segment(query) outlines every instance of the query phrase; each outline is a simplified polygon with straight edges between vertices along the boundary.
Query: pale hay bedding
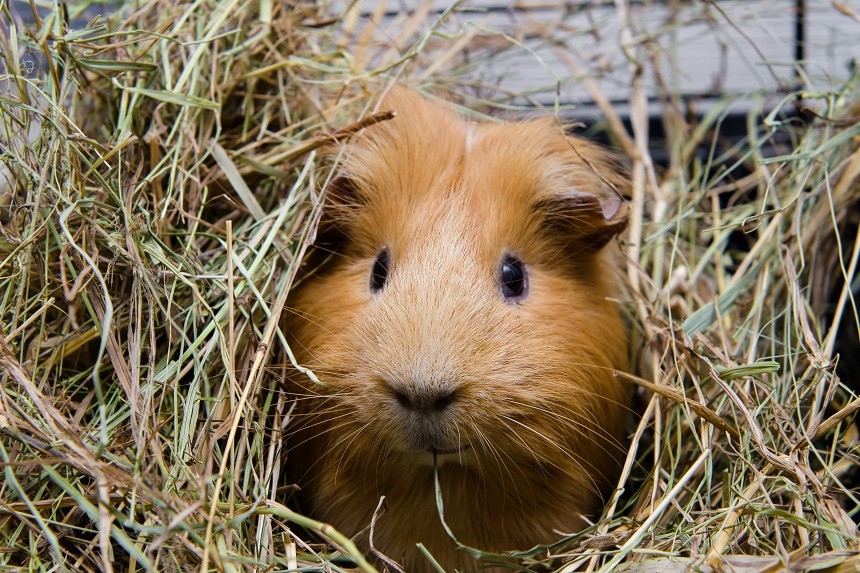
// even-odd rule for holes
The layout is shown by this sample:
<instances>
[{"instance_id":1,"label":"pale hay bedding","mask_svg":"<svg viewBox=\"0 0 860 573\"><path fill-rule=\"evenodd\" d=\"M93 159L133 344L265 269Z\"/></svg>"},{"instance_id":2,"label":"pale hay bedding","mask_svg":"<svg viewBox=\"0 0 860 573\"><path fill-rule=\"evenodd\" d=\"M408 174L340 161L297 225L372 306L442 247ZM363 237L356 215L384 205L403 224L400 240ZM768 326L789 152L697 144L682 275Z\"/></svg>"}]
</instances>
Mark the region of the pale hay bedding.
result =
<instances>
[{"instance_id":1,"label":"pale hay bedding","mask_svg":"<svg viewBox=\"0 0 860 573\"><path fill-rule=\"evenodd\" d=\"M507 50L523 50L521 41L469 26L469 14L420 12L401 18L398 50L376 42L373 23L312 4L220 2L173 3L154 0L86 26L84 20L68 25L64 11L43 10L38 21L25 25L4 4L0 106L0 314L2 318L0 398L0 564L42 570L282 570L337 558L319 543L327 538L366 570L373 569L342 536L287 509L288 487L281 475L291 398L280 389L290 359L279 325L312 219L306 206L327 176L318 148L361 127L369 95L394 77L454 98L476 113L510 111L511 99L465 74ZM857 226L860 127L852 82L806 97L817 114L807 126L787 118L793 99L763 98L773 113L749 116L747 137L730 148L720 139L721 120L730 98L693 122L676 99L666 99L668 166L653 165L643 130L642 84L631 82L633 129L629 134L606 101L603 126L631 165L634 185L625 306L637 344L636 363L644 417L634 432L624 490L593 528L546 551L523 554L524 564L562 554L549 566L566 570L606 568L669 555L714 565L728 555L772 556L803 568L856 564L856 429L851 422L858 403L836 374L836 344L857 333L857 311L851 291L860 249ZM645 66L661 70L668 60L637 45L630 52ZM583 80L600 100L600 78ZM572 59L580 73L592 62ZM621 24L635 28L637 11ZM564 30L552 36L563 50Z\"/></svg>"}]
</instances>

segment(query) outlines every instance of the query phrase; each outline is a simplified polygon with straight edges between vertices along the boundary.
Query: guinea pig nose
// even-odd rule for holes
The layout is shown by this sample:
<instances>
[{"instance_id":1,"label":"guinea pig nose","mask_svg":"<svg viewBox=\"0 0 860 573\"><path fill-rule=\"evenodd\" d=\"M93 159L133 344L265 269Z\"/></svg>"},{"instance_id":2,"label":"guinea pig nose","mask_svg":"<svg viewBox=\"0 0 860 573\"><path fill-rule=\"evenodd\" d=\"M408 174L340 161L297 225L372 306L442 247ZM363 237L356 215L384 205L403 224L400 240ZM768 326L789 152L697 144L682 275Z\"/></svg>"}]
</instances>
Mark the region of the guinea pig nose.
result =
<instances>
[{"instance_id":1,"label":"guinea pig nose","mask_svg":"<svg viewBox=\"0 0 860 573\"><path fill-rule=\"evenodd\" d=\"M409 393L392 388L392 392L395 398L401 407L407 410L425 413L436 413L444 411L447 408L456 400L457 394L456 390L447 389L431 390L413 393Z\"/></svg>"}]
</instances>

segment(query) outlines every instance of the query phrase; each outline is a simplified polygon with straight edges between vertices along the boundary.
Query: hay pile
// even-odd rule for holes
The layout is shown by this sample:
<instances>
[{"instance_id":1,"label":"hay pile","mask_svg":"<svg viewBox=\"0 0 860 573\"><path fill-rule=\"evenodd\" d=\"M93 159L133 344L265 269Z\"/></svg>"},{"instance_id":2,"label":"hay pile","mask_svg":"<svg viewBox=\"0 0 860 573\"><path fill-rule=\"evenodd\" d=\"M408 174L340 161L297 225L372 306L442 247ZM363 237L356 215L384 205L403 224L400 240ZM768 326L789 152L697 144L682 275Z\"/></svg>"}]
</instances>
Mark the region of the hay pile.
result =
<instances>
[{"instance_id":1,"label":"hay pile","mask_svg":"<svg viewBox=\"0 0 860 573\"><path fill-rule=\"evenodd\" d=\"M398 20L398 36L380 44L376 26L357 12L313 3L148 0L101 18L84 5L32 13L25 3L1 4L0 125L0 458L0 569L75 571L273 571L320 566L373 568L343 536L289 510L282 466L291 400L282 390L290 355L279 326L313 220L312 204L328 174L317 148L368 124L367 104L382 85L399 77L450 96L479 112L514 108L515 99L478 81L473 71L537 33L527 28L518 38L468 26L470 15L421 9ZM634 77L631 90L633 129L630 135L605 101L605 129L632 166L634 180L626 307L637 344L637 376L624 376L641 390L642 411L619 495L594 527L545 550L521 554L522 562L568 571L637 566L668 570L688 563L745 567L846 567L857 563L856 428L850 424L859 403L836 375L836 345L859 330L853 290L860 247L856 226L860 183L860 122L851 82L805 97L816 113L808 125L789 118L796 95L749 116L746 139L722 146L721 121L730 101L720 102L701 120L691 120L671 93L664 92L670 161L662 168L650 161L641 86ZM661 58L645 58L640 64L659 67Z\"/></svg>"}]
</instances>

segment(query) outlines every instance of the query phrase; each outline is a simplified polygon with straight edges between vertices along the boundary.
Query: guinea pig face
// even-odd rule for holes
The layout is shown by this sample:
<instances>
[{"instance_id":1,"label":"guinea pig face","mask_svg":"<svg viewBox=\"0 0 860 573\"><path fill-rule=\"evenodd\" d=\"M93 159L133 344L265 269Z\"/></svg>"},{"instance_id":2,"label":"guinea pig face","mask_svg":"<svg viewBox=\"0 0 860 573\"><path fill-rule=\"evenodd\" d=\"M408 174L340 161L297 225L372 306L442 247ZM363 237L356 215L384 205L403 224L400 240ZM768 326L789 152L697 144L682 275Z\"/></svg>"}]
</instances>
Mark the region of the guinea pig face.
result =
<instances>
[{"instance_id":1,"label":"guinea pig face","mask_svg":"<svg viewBox=\"0 0 860 573\"><path fill-rule=\"evenodd\" d=\"M625 185L603 153L587 142L568 138L554 121L474 125L410 92L398 90L380 105L398 112L394 120L369 128L349 144L337 179L332 187L320 232L320 245L334 252L329 261L301 284L291 302L297 316L290 326L299 358L324 384L299 383L315 400L312 410L316 455L337 460L337 471L347 473L350 467L411 471L437 462L485 473L562 472L591 490L608 478L615 459L625 450L620 444L625 396L611 369L625 367L626 339L616 310L607 297L613 292L602 249L625 225L624 207L613 188Z\"/></svg>"}]
</instances>

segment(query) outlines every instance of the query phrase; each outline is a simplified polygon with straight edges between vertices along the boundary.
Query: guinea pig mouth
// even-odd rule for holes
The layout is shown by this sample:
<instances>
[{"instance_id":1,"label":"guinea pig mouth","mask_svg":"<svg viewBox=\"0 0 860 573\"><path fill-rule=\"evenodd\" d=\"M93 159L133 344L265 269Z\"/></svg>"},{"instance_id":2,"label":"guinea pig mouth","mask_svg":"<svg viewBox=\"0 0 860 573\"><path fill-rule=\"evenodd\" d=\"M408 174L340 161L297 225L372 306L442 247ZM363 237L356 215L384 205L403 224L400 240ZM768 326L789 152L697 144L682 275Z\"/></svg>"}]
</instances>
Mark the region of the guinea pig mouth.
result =
<instances>
[{"instance_id":1,"label":"guinea pig mouth","mask_svg":"<svg viewBox=\"0 0 860 573\"><path fill-rule=\"evenodd\" d=\"M458 447L447 447L443 448L435 447L428 447L423 449L411 450L408 457L413 461L409 462L423 467L430 468L451 464L461 466L468 466L472 465L470 453L472 449L470 445L466 444Z\"/></svg>"},{"instance_id":2,"label":"guinea pig mouth","mask_svg":"<svg viewBox=\"0 0 860 573\"><path fill-rule=\"evenodd\" d=\"M426 449L429 453L437 455L442 455L459 454L464 452L470 449L472 447L468 444L465 444L458 447L446 448L439 448L433 447Z\"/></svg>"}]
</instances>

